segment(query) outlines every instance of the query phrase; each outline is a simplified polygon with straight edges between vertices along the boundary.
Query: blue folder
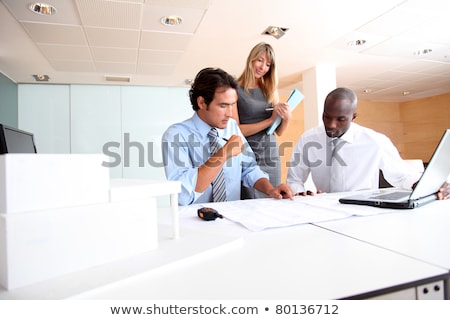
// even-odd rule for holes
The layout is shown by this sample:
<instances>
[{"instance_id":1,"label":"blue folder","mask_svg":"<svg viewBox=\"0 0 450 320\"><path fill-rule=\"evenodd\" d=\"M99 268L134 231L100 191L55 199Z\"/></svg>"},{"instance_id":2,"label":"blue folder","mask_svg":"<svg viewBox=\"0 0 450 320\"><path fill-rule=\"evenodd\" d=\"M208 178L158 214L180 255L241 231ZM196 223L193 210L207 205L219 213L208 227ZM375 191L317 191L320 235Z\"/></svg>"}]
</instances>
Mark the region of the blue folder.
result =
<instances>
[{"instance_id":1,"label":"blue folder","mask_svg":"<svg viewBox=\"0 0 450 320\"><path fill-rule=\"evenodd\" d=\"M294 88L289 97L287 101L290 107L290 110L293 111L302 100L303 100L304 96L298 89ZM268 135L273 134L276 129L280 124L282 119L278 116L267 130L266 132Z\"/></svg>"}]
</instances>

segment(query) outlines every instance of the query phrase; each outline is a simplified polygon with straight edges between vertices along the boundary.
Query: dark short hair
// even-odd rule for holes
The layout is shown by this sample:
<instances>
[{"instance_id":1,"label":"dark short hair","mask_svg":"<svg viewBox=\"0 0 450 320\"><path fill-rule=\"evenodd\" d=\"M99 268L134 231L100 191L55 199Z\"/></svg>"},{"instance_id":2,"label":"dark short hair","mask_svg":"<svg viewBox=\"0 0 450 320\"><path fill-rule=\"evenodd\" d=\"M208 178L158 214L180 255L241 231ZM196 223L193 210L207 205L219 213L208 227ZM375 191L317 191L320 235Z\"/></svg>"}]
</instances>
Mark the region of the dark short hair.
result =
<instances>
[{"instance_id":1,"label":"dark short hair","mask_svg":"<svg viewBox=\"0 0 450 320\"><path fill-rule=\"evenodd\" d=\"M225 88L232 88L236 90L238 89L238 84L235 78L223 70L218 68L203 68L197 75L189 91L189 95L192 107L196 112L199 108L197 101L198 97L202 96L208 106L214 98L215 90L220 87Z\"/></svg>"},{"instance_id":2,"label":"dark short hair","mask_svg":"<svg viewBox=\"0 0 450 320\"><path fill-rule=\"evenodd\" d=\"M352 90L348 88L342 87L338 87L332 91L328 94L325 100L325 106L326 104L328 99L330 99L337 100L335 99L341 100L348 99L351 103L353 109L356 109L357 105L358 102L356 93Z\"/></svg>"}]
</instances>

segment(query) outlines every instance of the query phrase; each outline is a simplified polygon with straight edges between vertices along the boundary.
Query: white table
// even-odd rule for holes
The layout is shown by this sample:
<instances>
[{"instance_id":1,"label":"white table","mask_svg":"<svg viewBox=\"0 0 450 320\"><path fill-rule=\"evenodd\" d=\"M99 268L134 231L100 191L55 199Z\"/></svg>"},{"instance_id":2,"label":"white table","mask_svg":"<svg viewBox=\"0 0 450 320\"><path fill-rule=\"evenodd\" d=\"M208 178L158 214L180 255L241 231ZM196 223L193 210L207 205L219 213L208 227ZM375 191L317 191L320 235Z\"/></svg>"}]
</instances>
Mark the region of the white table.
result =
<instances>
[{"instance_id":1,"label":"white table","mask_svg":"<svg viewBox=\"0 0 450 320\"><path fill-rule=\"evenodd\" d=\"M319 223L317 225L327 229L392 251L445 269L450 270L450 200L444 201L436 201L412 210L399 210L393 213L364 217L357 217L341 220Z\"/></svg>"},{"instance_id":2,"label":"white table","mask_svg":"<svg viewBox=\"0 0 450 320\"><path fill-rule=\"evenodd\" d=\"M111 264L153 251L158 248L158 235L162 234L158 229L156 197L163 195L171 195L171 223L172 239L179 239L179 229L177 197L182 185L175 181L158 181L123 179L108 180L104 187L104 200L94 204L78 205L25 212L0 214L0 246L2 250L0 254L0 284L11 291L0 290L0 295L13 296L18 292L30 292L25 288L36 288L35 284L42 283L50 284L73 274L83 274L85 270ZM76 184L72 189L80 189L87 193L85 186ZM55 296L62 297L69 295L68 291L61 290L61 294ZM117 280L117 277L108 277L103 283ZM83 291L92 286L88 284L79 290ZM133 274L133 268L125 275ZM152 261L154 267L158 262ZM40 292L36 297L42 296ZM82 279L75 282L81 283Z\"/></svg>"},{"instance_id":3,"label":"white table","mask_svg":"<svg viewBox=\"0 0 450 320\"><path fill-rule=\"evenodd\" d=\"M172 222L172 233L173 239L179 239L179 228L178 205L178 193L181 192L181 183L178 181L163 181L151 180L129 179L112 179L110 182L110 195L111 199L116 201L125 200L139 199L151 197L156 197L166 195L170 195L171 212Z\"/></svg>"},{"instance_id":4,"label":"white table","mask_svg":"<svg viewBox=\"0 0 450 320\"><path fill-rule=\"evenodd\" d=\"M87 293L91 294L119 286L130 281L137 281L150 275L158 275L164 270L169 271L178 268L183 270L183 266L189 263L199 262L238 248L243 245L242 237L214 235L205 230L182 229L180 240L174 240L171 236L172 225L159 225L158 230L158 249L154 250L125 259L117 260L113 262L57 277L27 286L11 290L7 290L0 287L0 300L32 299L47 300L74 299ZM170 209L164 213L165 217ZM210 239L206 243L205 239Z\"/></svg>"},{"instance_id":5,"label":"white table","mask_svg":"<svg viewBox=\"0 0 450 320\"><path fill-rule=\"evenodd\" d=\"M223 220L204 222L195 217L181 215L181 225L188 230L208 231L211 235L202 239L206 243L221 235L240 236L244 239L242 246L200 261L194 260L178 268L162 269L158 273L123 281L118 285L110 286L79 295L76 299L265 299L336 299L370 297L448 278L448 273L445 269L374 246L313 225L307 224L258 232L250 232L236 224Z\"/></svg>"},{"instance_id":6,"label":"white table","mask_svg":"<svg viewBox=\"0 0 450 320\"><path fill-rule=\"evenodd\" d=\"M420 210L333 221L319 225L306 224L257 232L252 232L235 223L225 219L207 222L201 220L190 212L180 211L180 239L176 241L169 239L161 231L158 250L149 253L95 268L10 292L0 292L0 299L178 299L288 299L322 299L371 298L405 291L437 282L441 283L449 278L448 268L386 248L331 230L324 229L324 225L332 226L341 224L350 226L355 223L357 231L359 222L364 224L366 230L372 228L368 222L383 219L388 226L391 217L398 228L407 214L422 214ZM158 220L160 230L171 230L170 208L159 208ZM382 239L385 234L381 231L377 235ZM364 231L357 235L364 239Z\"/></svg>"}]
</instances>

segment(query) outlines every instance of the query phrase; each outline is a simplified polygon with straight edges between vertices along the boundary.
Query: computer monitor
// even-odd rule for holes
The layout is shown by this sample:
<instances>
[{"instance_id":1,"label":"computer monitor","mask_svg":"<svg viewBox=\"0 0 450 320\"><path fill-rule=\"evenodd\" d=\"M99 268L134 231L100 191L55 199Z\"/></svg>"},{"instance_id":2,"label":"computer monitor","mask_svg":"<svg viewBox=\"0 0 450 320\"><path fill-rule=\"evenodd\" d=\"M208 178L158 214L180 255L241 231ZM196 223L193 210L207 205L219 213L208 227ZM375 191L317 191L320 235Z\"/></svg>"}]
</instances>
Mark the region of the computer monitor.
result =
<instances>
[{"instance_id":1,"label":"computer monitor","mask_svg":"<svg viewBox=\"0 0 450 320\"><path fill-rule=\"evenodd\" d=\"M13 153L37 153L36 147L35 145L34 134L12 127L0 123L0 154Z\"/></svg>"}]
</instances>

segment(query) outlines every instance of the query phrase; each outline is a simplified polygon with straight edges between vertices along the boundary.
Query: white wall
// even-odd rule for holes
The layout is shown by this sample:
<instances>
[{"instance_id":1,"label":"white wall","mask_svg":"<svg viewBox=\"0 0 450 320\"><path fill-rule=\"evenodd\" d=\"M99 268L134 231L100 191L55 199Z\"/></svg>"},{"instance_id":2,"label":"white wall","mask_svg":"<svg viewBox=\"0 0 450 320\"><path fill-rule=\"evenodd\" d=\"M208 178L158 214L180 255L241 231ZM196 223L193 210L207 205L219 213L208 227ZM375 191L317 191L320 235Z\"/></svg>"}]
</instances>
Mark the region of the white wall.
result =
<instances>
[{"instance_id":1,"label":"white wall","mask_svg":"<svg viewBox=\"0 0 450 320\"><path fill-rule=\"evenodd\" d=\"M188 95L188 88L119 86L79 85L43 85L23 84L18 86L18 118L19 128L35 133L37 149L39 153L103 153L110 156L110 178L133 178L159 180L165 180L164 170L162 166L161 145L162 134L170 124L182 121L193 114ZM163 200L164 204L169 200Z\"/></svg>"},{"instance_id":2,"label":"white wall","mask_svg":"<svg viewBox=\"0 0 450 320\"><path fill-rule=\"evenodd\" d=\"M32 85L22 84L18 86L18 128L34 133L35 135L36 146L39 153L70 153L70 86L66 85Z\"/></svg>"}]
</instances>

